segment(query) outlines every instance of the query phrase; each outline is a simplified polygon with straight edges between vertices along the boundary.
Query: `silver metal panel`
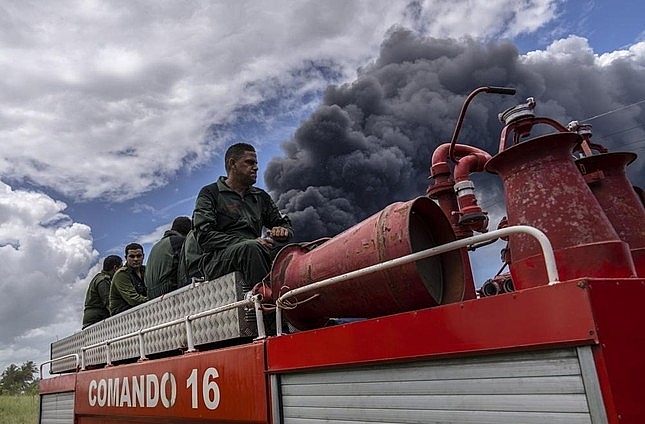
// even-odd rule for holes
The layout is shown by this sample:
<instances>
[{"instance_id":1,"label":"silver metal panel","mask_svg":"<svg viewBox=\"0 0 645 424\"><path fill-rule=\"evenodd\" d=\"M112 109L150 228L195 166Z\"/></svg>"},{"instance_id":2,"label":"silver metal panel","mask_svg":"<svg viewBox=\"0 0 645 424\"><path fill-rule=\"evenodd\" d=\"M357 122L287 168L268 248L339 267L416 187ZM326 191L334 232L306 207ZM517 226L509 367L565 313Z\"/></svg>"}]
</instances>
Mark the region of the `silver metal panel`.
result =
<instances>
[{"instance_id":1,"label":"silver metal panel","mask_svg":"<svg viewBox=\"0 0 645 424\"><path fill-rule=\"evenodd\" d=\"M191 315L241 300L249 289L239 273L231 273L212 281L184 287L95 324L65 339L52 343L52 359L71 353L81 353L81 347L91 345ZM218 314L197 319L192 322L194 344L199 345L245 337L257 337L254 311L239 308ZM187 347L185 325L181 323L143 335L145 354L149 355L180 350ZM138 338L134 337L113 343L110 348L111 362L138 358L140 354ZM99 347L85 352L85 366L91 366L106 364L106 347ZM52 364L51 368L53 373L74 371L73 359Z\"/></svg>"},{"instance_id":2,"label":"silver metal panel","mask_svg":"<svg viewBox=\"0 0 645 424\"><path fill-rule=\"evenodd\" d=\"M284 424L321 422L346 423L442 423L447 422L470 423L576 423L597 424L592 420L576 348L516 353L364 367L305 373L279 375Z\"/></svg>"},{"instance_id":3,"label":"silver metal panel","mask_svg":"<svg viewBox=\"0 0 645 424\"><path fill-rule=\"evenodd\" d=\"M607 424L608 422L601 391L592 352L590 346L577 347L578 358L580 363L581 372L587 398L593 424Z\"/></svg>"},{"instance_id":4,"label":"silver metal panel","mask_svg":"<svg viewBox=\"0 0 645 424\"><path fill-rule=\"evenodd\" d=\"M42 395L40 401L40 424L74 424L74 392L62 392Z\"/></svg>"},{"instance_id":5,"label":"silver metal panel","mask_svg":"<svg viewBox=\"0 0 645 424\"><path fill-rule=\"evenodd\" d=\"M74 353L79 354L84 343L84 336L83 332L77 332L70 336L52 343L50 347L50 359L59 358ZM52 373L60 372L57 370L67 370L71 371L75 370L76 364L76 360L72 357L58 361L50 363L50 369Z\"/></svg>"}]
</instances>

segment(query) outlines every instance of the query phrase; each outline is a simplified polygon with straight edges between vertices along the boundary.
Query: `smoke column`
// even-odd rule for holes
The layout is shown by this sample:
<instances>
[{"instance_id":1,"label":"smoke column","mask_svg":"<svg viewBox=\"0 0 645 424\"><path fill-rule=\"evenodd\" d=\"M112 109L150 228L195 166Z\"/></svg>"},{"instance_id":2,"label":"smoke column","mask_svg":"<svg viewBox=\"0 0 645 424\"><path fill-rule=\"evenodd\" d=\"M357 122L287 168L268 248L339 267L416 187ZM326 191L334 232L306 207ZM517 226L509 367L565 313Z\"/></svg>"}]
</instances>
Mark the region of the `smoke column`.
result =
<instances>
[{"instance_id":1,"label":"smoke column","mask_svg":"<svg viewBox=\"0 0 645 424\"><path fill-rule=\"evenodd\" d=\"M502 125L497 118L498 113L533 96L537 101L536 115L554 118L565 125L572 120L585 120L645 99L645 53L627 55L623 58L601 61L584 39L573 37L554 43L545 50L524 55L510 42L483 43L478 41L422 38L405 28L392 29L382 44L378 58L360 70L356 82L327 88L322 105L297 130L293 138L283 143L284 156L273 158L267 166L265 180L270 191L277 196L279 207L292 218L298 240L309 240L335 235L394 202L407 200L425 194L433 150L450 139L463 101L472 90L481 86L505 86L518 88L516 97L486 94L478 95L469 107L458 142L475 146L496 154ZM645 114L639 104L593 119L593 141L602 144L612 151L632 151L645 153ZM641 157L627 169L633 183L642 186L645 180L642 170L645 159ZM497 190L487 177L483 177L484 187L478 187L479 193Z\"/></svg>"}]
</instances>

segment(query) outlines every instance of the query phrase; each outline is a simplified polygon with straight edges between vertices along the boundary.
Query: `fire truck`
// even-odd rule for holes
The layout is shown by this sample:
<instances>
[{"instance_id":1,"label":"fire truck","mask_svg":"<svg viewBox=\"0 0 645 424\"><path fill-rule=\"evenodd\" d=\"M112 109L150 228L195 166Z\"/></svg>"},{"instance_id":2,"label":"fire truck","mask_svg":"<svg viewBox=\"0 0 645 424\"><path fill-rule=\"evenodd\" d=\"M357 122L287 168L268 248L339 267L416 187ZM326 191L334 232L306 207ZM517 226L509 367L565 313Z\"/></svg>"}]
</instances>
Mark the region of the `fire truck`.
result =
<instances>
[{"instance_id":1,"label":"fire truck","mask_svg":"<svg viewBox=\"0 0 645 424\"><path fill-rule=\"evenodd\" d=\"M566 126L550 118L536 115L534 98L502 112L499 150L494 154L456 141L469 103L480 93L515 94L511 87L479 87L466 97L451 141L438 147L431 158L429 186L426 193L408 201L394 203L335 237L287 245L279 252L265 281L251 288L238 273L192 284L107 319L51 344L50 360L40 366L40 424L147 423L587 423L645 424L645 211L642 191L630 183L625 169L637 158L632 152L613 152L591 140L591 126L574 121ZM504 192L506 214L492 230L471 176L480 171L497 175ZM503 245L500 270L477 289L470 255L493 242Z\"/></svg>"}]
</instances>

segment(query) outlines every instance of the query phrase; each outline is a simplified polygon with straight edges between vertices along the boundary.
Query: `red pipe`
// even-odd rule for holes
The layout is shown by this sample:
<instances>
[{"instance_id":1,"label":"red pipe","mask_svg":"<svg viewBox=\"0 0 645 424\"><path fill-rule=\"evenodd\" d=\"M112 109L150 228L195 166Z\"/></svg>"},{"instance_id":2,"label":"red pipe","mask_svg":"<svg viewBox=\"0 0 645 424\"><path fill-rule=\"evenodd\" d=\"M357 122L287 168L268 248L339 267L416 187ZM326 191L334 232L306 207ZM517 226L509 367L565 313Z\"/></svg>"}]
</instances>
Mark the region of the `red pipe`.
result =
<instances>
[{"instance_id":1,"label":"red pipe","mask_svg":"<svg viewBox=\"0 0 645 424\"><path fill-rule=\"evenodd\" d=\"M478 206L473 184L469 177L472 172L482 172L486 163L491 157L488 153L476 147L459 144L446 143L439 146L432 155L431 177L436 181L435 185L428 188L427 192L430 197L438 200L442 209L451 222L458 237L463 238L472 235L473 231L483 232L487 229L488 220L485 212ZM454 180L450 178L450 167L447 161L451 153L458 161L454 168Z\"/></svg>"}]
</instances>

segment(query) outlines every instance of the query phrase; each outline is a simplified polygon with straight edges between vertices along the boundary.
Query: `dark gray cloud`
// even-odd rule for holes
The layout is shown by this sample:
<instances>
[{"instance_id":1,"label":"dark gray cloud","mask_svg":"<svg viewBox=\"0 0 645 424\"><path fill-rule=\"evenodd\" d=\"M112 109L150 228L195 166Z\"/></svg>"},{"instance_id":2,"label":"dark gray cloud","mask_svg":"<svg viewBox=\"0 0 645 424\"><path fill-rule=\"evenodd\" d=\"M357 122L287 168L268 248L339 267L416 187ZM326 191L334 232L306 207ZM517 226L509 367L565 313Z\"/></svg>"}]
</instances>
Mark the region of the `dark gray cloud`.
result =
<instances>
[{"instance_id":1,"label":"dark gray cloud","mask_svg":"<svg viewBox=\"0 0 645 424\"><path fill-rule=\"evenodd\" d=\"M498 149L501 127L496 115L507 108L524 102L527 97L534 96L538 103L536 115L551 117L566 125L572 119L585 120L645 99L645 74L641 73L644 59L636 54L612 57L595 55L583 38L573 37L556 42L545 51L521 55L512 42L483 43L473 40L423 38L405 28L392 29L382 46L377 60L360 70L356 82L327 88L323 103L283 146L284 156L272 159L264 176L268 187L277 196L279 206L291 216L299 239L308 240L334 235L396 201L406 200L425 193L432 153L439 144L449 141L465 97L474 89L481 86L508 86L517 88L517 95L512 97L490 94L479 95L470 105L459 139L460 143L473 145L495 154ZM637 105L591 120L594 127L593 141L602 143L611 150L643 150L645 115ZM642 159L628 170L635 183L643 186ZM490 185L491 178L483 178Z\"/></svg>"}]
</instances>

